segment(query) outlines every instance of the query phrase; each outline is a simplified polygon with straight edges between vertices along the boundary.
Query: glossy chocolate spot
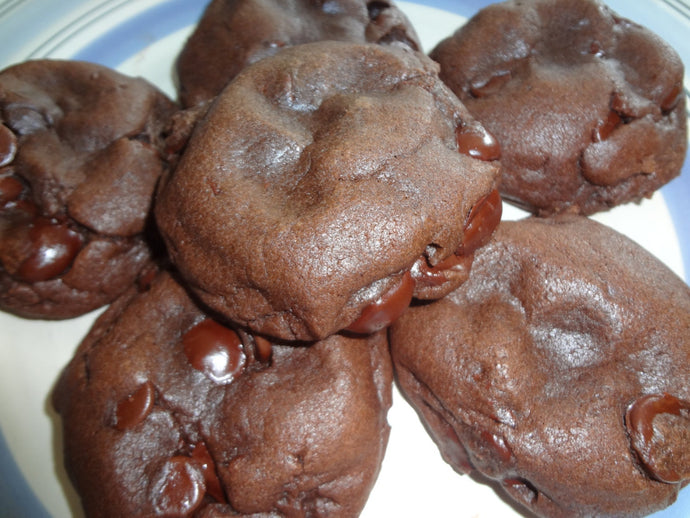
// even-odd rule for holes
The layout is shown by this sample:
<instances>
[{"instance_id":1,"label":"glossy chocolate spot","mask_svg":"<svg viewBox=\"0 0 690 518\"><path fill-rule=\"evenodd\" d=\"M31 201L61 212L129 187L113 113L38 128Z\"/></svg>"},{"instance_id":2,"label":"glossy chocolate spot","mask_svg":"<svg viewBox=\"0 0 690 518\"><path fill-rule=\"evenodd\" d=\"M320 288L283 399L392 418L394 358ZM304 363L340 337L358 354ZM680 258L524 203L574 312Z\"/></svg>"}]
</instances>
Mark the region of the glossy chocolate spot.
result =
<instances>
[{"instance_id":1,"label":"glossy chocolate spot","mask_svg":"<svg viewBox=\"0 0 690 518\"><path fill-rule=\"evenodd\" d=\"M70 266L82 247L82 240L78 233L72 230L65 224L56 222L49 219L40 217L34 221L29 232L29 238L31 242L31 253L18 268L17 276L27 282L38 282L52 279L64 273Z\"/></svg>"},{"instance_id":2,"label":"glossy chocolate spot","mask_svg":"<svg viewBox=\"0 0 690 518\"><path fill-rule=\"evenodd\" d=\"M116 411L116 417L115 428L122 431L134 428L140 423L144 421L153 408L155 399L155 388L151 382L147 381L140 386L136 391L118 403Z\"/></svg>"},{"instance_id":3,"label":"glossy chocolate spot","mask_svg":"<svg viewBox=\"0 0 690 518\"><path fill-rule=\"evenodd\" d=\"M149 489L155 512L157 516L174 517L188 516L199 507L205 494L205 484L203 475L199 467L190 457L176 456L164 463L162 467L153 479Z\"/></svg>"},{"instance_id":4,"label":"glossy chocolate spot","mask_svg":"<svg viewBox=\"0 0 690 518\"><path fill-rule=\"evenodd\" d=\"M0 176L0 208L4 207L9 203L18 200L24 189L22 182L14 176L10 174Z\"/></svg>"},{"instance_id":5,"label":"glossy chocolate spot","mask_svg":"<svg viewBox=\"0 0 690 518\"><path fill-rule=\"evenodd\" d=\"M231 382L243 371L246 361L243 345L237 333L219 324L213 320L207 318L188 331L182 338L184 352L192 366L203 373L214 382L220 384L227 384Z\"/></svg>"},{"instance_id":6,"label":"glossy chocolate spot","mask_svg":"<svg viewBox=\"0 0 690 518\"><path fill-rule=\"evenodd\" d=\"M480 160L487 161L492 161L500 159L501 153L500 145L493 135L491 135L488 131L481 127L469 127L464 126L456 128L456 141L459 152Z\"/></svg>"},{"instance_id":7,"label":"glossy chocolate spot","mask_svg":"<svg viewBox=\"0 0 690 518\"><path fill-rule=\"evenodd\" d=\"M474 205L467 217L464 229L464 237L462 246L456 253L460 255L469 255L487 243L500 222L502 215L502 201L498 190L493 190Z\"/></svg>"},{"instance_id":8,"label":"glossy chocolate spot","mask_svg":"<svg viewBox=\"0 0 690 518\"><path fill-rule=\"evenodd\" d=\"M8 165L13 161L17 150L17 140L15 135L8 127L3 124L0 124L0 167Z\"/></svg>"},{"instance_id":9,"label":"glossy chocolate spot","mask_svg":"<svg viewBox=\"0 0 690 518\"><path fill-rule=\"evenodd\" d=\"M625 418L626 425L633 450L645 470L652 478L665 483L679 483L685 480L690 480L690 451L687 447L690 443L690 403L665 393L644 396L638 399L628 407Z\"/></svg>"},{"instance_id":10,"label":"glossy chocolate spot","mask_svg":"<svg viewBox=\"0 0 690 518\"><path fill-rule=\"evenodd\" d=\"M592 138L593 142L601 142L607 139L613 132L623 121L616 111L610 110L606 120L601 121L594 129L592 133Z\"/></svg>"},{"instance_id":11,"label":"glossy chocolate spot","mask_svg":"<svg viewBox=\"0 0 690 518\"><path fill-rule=\"evenodd\" d=\"M415 283L409 270L403 275L399 284L384 294L378 299L364 308L359 318L348 327L347 331L359 334L370 334L387 327L399 317L409 305L412 299Z\"/></svg>"},{"instance_id":12,"label":"glossy chocolate spot","mask_svg":"<svg viewBox=\"0 0 690 518\"><path fill-rule=\"evenodd\" d=\"M201 471L205 482L206 493L212 497L217 501L221 503L227 503L227 500L217 475L215 463L212 458L206 446L202 441L194 445L191 457Z\"/></svg>"}]
</instances>

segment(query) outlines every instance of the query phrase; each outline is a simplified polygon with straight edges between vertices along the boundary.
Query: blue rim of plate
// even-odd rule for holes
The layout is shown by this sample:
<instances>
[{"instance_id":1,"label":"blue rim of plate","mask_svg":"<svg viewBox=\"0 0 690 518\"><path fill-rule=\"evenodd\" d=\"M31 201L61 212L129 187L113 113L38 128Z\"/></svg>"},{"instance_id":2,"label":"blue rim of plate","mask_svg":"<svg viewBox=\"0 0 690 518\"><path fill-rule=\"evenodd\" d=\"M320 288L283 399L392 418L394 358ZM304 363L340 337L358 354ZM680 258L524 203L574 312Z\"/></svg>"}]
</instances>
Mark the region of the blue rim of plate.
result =
<instances>
[{"instance_id":1,"label":"blue rim of plate","mask_svg":"<svg viewBox=\"0 0 690 518\"><path fill-rule=\"evenodd\" d=\"M73 54L70 59L89 61L116 68L127 59L152 43L195 24L209 0L162 0L101 34ZM678 51L685 63L686 73L690 68L690 40L686 37L690 25L690 3L686 0L652 0L648 2L630 2L626 0L607 0L607 4L619 14L644 25L661 36ZM0 518L22 516L34 518L51 518L50 514L36 496L21 473L14 460L3 435L0 434ZM661 189L678 237L686 279L690 276L690 203L690 159L686 158L680 176ZM103 0L90 2L88 9L45 39L33 49L23 55L22 59L35 59L50 55L64 44L74 39L93 22L107 16L133 0ZM6 0L0 4L0 24L6 18L19 14L29 20L42 19L47 21L54 15L85 3L81 0L65 0L51 7L41 5L35 0ZM493 2L486 0L415 0L414 3L454 13L469 18L480 9ZM675 505L653 514L650 518L686 518L690 509L690 488L682 489ZM685 92L690 118L690 86L686 74ZM644 14L650 10L650 6L663 15L653 19ZM1 69L13 63L0 63Z\"/></svg>"}]
</instances>

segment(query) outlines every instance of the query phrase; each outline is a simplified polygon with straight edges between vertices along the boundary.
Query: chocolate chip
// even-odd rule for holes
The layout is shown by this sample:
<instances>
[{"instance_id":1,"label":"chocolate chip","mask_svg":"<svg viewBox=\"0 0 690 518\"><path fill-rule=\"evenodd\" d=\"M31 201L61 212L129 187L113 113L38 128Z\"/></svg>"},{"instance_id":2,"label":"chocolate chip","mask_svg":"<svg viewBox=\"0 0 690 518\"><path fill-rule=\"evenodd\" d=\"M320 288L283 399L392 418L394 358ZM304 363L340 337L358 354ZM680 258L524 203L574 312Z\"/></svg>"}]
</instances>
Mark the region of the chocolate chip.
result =
<instances>
[{"instance_id":1,"label":"chocolate chip","mask_svg":"<svg viewBox=\"0 0 690 518\"><path fill-rule=\"evenodd\" d=\"M15 135L8 127L3 124L0 124L0 167L10 164L14 159L17 149L17 140Z\"/></svg>"},{"instance_id":2,"label":"chocolate chip","mask_svg":"<svg viewBox=\"0 0 690 518\"><path fill-rule=\"evenodd\" d=\"M182 338L184 351L191 365L217 384L227 384L233 381L244 369L246 359L242 343L239 337L234 331L219 324L213 320L207 318L188 331Z\"/></svg>"},{"instance_id":3,"label":"chocolate chip","mask_svg":"<svg viewBox=\"0 0 690 518\"><path fill-rule=\"evenodd\" d=\"M140 423L144 421L151 411L154 405L155 395L155 388L151 382L147 381L129 396L118 403L116 411L116 416L115 429L122 430L132 429Z\"/></svg>"},{"instance_id":4,"label":"chocolate chip","mask_svg":"<svg viewBox=\"0 0 690 518\"><path fill-rule=\"evenodd\" d=\"M463 243L460 249L456 253L460 255L469 255L487 243L500 222L502 215L502 201L498 190L494 190L479 200L472 208L465 222Z\"/></svg>"},{"instance_id":5,"label":"chocolate chip","mask_svg":"<svg viewBox=\"0 0 690 518\"><path fill-rule=\"evenodd\" d=\"M24 189L22 182L10 173L0 175L0 208L4 207L9 203L18 200Z\"/></svg>"},{"instance_id":6,"label":"chocolate chip","mask_svg":"<svg viewBox=\"0 0 690 518\"><path fill-rule=\"evenodd\" d=\"M49 280L58 276L67 270L82 247L82 241L79 234L69 228L66 224L55 222L47 218L38 217L33 223L29 233L32 249L30 255L18 268L17 276L27 282L36 282Z\"/></svg>"},{"instance_id":7,"label":"chocolate chip","mask_svg":"<svg viewBox=\"0 0 690 518\"><path fill-rule=\"evenodd\" d=\"M480 160L487 161L491 161L498 160L501 155L500 145L492 134L480 127L459 126L456 130L456 141L459 152Z\"/></svg>"},{"instance_id":8,"label":"chocolate chip","mask_svg":"<svg viewBox=\"0 0 690 518\"><path fill-rule=\"evenodd\" d=\"M149 490L156 514L162 516L189 516L200 504L205 494L205 487L204 478L199 467L191 458L182 456L175 456L166 461L151 482Z\"/></svg>"},{"instance_id":9,"label":"chocolate chip","mask_svg":"<svg viewBox=\"0 0 690 518\"><path fill-rule=\"evenodd\" d=\"M255 355L258 360L263 362L267 362L271 359L272 353L272 345L270 341L260 336L256 335L254 336L255 348Z\"/></svg>"},{"instance_id":10,"label":"chocolate chip","mask_svg":"<svg viewBox=\"0 0 690 518\"><path fill-rule=\"evenodd\" d=\"M686 447L690 442L690 402L679 399L669 394L654 394L640 397L628 407L625 418L625 422L632 447L641 465L652 478L665 483L679 483L690 478L690 453Z\"/></svg>"},{"instance_id":11,"label":"chocolate chip","mask_svg":"<svg viewBox=\"0 0 690 518\"><path fill-rule=\"evenodd\" d=\"M614 110L610 110L606 120L601 121L593 130L592 138L593 142L600 142L606 140L617 127L623 123L621 117Z\"/></svg>"},{"instance_id":12,"label":"chocolate chip","mask_svg":"<svg viewBox=\"0 0 690 518\"><path fill-rule=\"evenodd\" d=\"M347 331L358 334L370 334L385 328L398 318L411 303L415 283L409 270L402 276L399 284L384 294L375 301L365 307L358 319L347 327Z\"/></svg>"},{"instance_id":13,"label":"chocolate chip","mask_svg":"<svg viewBox=\"0 0 690 518\"><path fill-rule=\"evenodd\" d=\"M430 265L426 257L422 256L416 261L411 270L411 273L416 283L420 283L429 286L440 286L448 280L444 273L463 263L463 268L468 270L471 266L472 260L472 256L465 256L454 253L434 266Z\"/></svg>"},{"instance_id":14,"label":"chocolate chip","mask_svg":"<svg viewBox=\"0 0 690 518\"><path fill-rule=\"evenodd\" d=\"M212 497L217 501L221 503L228 503L217 475L215 463L208 450L207 446L201 441L194 445L191 457L197 464L205 480L206 493Z\"/></svg>"}]
</instances>

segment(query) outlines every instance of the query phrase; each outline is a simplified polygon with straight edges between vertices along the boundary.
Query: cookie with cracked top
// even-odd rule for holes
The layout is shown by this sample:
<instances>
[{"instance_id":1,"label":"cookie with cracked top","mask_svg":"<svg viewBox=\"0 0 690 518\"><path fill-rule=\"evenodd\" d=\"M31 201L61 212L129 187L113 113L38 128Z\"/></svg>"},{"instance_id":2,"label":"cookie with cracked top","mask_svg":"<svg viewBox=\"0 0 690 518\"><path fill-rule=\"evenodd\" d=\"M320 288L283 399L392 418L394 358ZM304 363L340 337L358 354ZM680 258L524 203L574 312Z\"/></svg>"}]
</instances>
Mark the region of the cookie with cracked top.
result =
<instances>
[{"instance_id":1,"label":"cookie with cracked top","mask_svg":"<svg viewBox=\"0 0 690 518\"><path fill-rule=\"evenodd\" d=\"M441 64L441 76L474 115L494 134L503 148L501 193L505 200L541 216L570 210L587 215L649 196L680 173L688 144L686 102L683 90L683 64L677 52L648 29L621 17L597 0L532 0L497 3L480 11L453 35L439 43L430 55Z\"/></svg>"},{"instance_id":2,"label":"cookie with cracked top","mask_svg":"<svg viewBox=\"0 0 690 518\"><path fill-rule=\"evenodd\" d=\"M255 332L288 340L318 340L344 329L361 334L384 328L415 298L432 299L449 292L466 278L473 251L487 240L501 216L501 201L496 190L500 150L491 136L437 77L437 65L421 53L400 47L340 42L320 42L294 46L244 69L213 102L204 118L197 124L176 170L162 178L155 208L156 218L174 265L207 306Z\"/></svg>"},{"instance_id":3,"label":"cookie with cracked top","mask_svg":"<svg viewBox=\"0 0 690 518\"><path fill-rule=\"evenodd\" d=\"M377 476L389 435L386 413L391 404L392 372L385 331L362 339L336 336L312 345L282 345L235 329L199 310L184 288L165 272L154 279L148 291L131 293L112 304L93 326L56 385L52 402L62 418L65 464L88 516L355 516L361 511Z\"/></svg>"},{"instance_id":4,"label":"cookie with cracked top","mask_svg":"<svg viewBox=\"0 0 690 518\"><path fill-rule=\"evenodd\" d=\"M309 0L272 0L259 2L252 0L213 0L206 8L198 24L178 56L175 67L180 100L183 106L191 106L214 97L246 66L263 58L275 54L284 48L304 43L327 40L407 45L416 50L421 50L421 45L413 27L402 11L392 1L338 0L319 1Z\"/></svg>"},{"instance_id":5,"label":"cookie with cracked top","mask_svg":"<svg viewBox=\"0 0 690 518\"><path fill-rule=\"evenodd\" d=\"M142 79L131 78L99 65L77 61L39 60L23 62L0 71L0 308L24 317L54 319L74 317L102 306L126 291L151 264L151 251L146 234L154 186L167 164L162 155L162 133L168 118L177 108L161 91Z\"/></svg>"},{"instance_id":6,"label":"cookie with cracked top","mask_svg":"<svg viewBox=\"0 0 690 518\"><path fill-rule=\"evenodd\" d=\"M496 482L510 498L540 517L644 516L670 505L690 478L690 287L638 244L605 226L581 216L563 216L502 222L490 243L477 252L468 282L441 301L409 309L390 329L390 345L399 387L417 410L446 461L461 473L473 473Z\"/></svg>"}]
</instances>

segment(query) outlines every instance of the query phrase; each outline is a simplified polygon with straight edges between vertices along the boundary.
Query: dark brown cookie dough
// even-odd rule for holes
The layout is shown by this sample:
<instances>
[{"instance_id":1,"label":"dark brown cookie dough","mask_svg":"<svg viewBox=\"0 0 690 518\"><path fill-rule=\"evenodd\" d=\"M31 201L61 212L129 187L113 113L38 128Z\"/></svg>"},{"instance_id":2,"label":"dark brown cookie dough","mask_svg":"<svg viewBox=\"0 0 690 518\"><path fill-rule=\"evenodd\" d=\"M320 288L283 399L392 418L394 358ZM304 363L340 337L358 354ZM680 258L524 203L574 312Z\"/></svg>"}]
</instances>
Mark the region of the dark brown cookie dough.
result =
<instances>
[{"instance_id":1,"label":"dark brown cookie dough","mask_svg":"<svg viewBox=\"0 0 690 518\"><path fill-rule=\"evenodd\" d=\"M175 172L162 180L154 212L174 263L206 305L256 332L288 340L319 340L346 327L355 332L367 332L383 327L406 307L412 297L436 299L460 284L466 277L473 250L485 240L500 219L501 201L494 191L498 170L496 144L437 77L437 66L422 54L403 48L336 42L319 42L292 47L247 68L218 97L196 128Z\"/></svg>"},{"instance_id":2,"label":"dark brown cookie dough","mask_svg":"<svg viewBox=\"0 0 690 518\"><path fill-rule=\"evenodd\" d=\"M475 473L498 482L509 497L542 517L643 516L670 505L690 478L690 288L648 252L609 228L580 216L568 215L553 219L534 218L517 222L502 222L490 243L477 252L469 280L443 300L408 310L390 329L391 350L399 386L420 415L447 462L461 473Z\"/></svg>"},{"instance_id":3,"label":"dark brown cookie dough","mask_svg":"<svg viewBox=\"0 0 690 518\"><path fill-rule=\"evenodd\" d=\"M390 430L385 416L391 404L392 370L384 331L363 339L335 336L310 346L279 345L224 326L200 311L177 282L165 273L156 277L148 291L119 299L98 320L59 379L52 402L62 417L65 463L88 516L303 516L354 517L361 511L378 474Z\"/></svg>"},{"instance_id":4,"label":"dark brown cookie dough","mask_svg":"<svg viewBox=\"0 0 690 518\"><path fill-rule=\"evenodd\" d=\"M683 92L683 64L676 51L650 31L616 14L597 0L532 0L503 2L483 9L453 35L440 43L430 55L441 64L441 77L501 144L503 169L501 191L504 198L536 214L545 215L568 210L588 214L648 196L680 173L687 147L685 99Z\"/></svg>"},{"instance_id":5,"label":"dark brown cookie dough","mask_svg":"<svg viewBox=\"0 0 690 518\"><path fill-rule=\"evenodd\" d=\"M21 62L0 72L0 308L24 317L53 319L73 317L102 306L127 290L151 260L150 249L144 237L148 223L153 190L166 164L160 153L163 128L176 106L159 91L142 79L128 77L101 66L83 62L51 60Z\"/></svg>"},{"instance_id":6,"label":"dark brown cookie dough","mask_svg":"<svg viewBox=\"0 0 690 518\"><path fill-rule=\"evenodd\" d=\"M206 8L197 26L183 48L176 62L176 70L180 100L183 106L190 106L216 96L237 73L250 64L290 46L322 40L331 40L388 44L398 42L417 50L422 49L417 36L409 21L392 1L332 0L325 2L309 0L270 0L259 2L251 0L213 0Z\"/></svg>"}]
</instances>

